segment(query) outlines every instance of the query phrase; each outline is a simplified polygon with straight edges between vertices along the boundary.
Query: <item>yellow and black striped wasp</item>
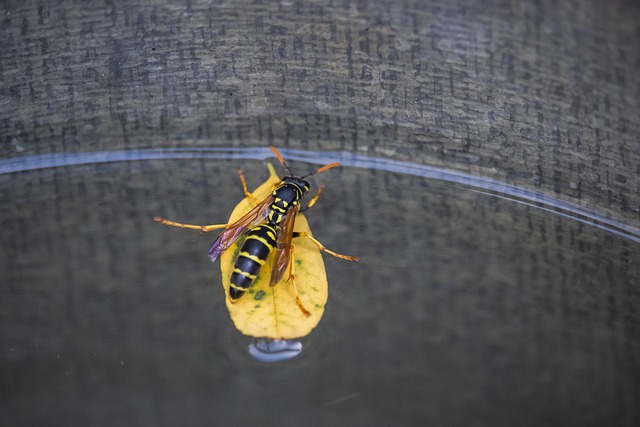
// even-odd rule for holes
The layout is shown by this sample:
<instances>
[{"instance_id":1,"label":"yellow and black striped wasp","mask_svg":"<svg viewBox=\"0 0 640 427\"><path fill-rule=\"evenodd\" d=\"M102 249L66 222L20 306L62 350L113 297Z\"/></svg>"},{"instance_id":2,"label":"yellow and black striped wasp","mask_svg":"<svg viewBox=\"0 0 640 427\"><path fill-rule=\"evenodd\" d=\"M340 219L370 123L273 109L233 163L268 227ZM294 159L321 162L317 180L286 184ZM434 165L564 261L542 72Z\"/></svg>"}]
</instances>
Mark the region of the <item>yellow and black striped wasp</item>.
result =
<instances>
[{"instance_id":1,"label":"yellow and black striped wasp","mask_svg":"<svg viewBox=\"0 0 640 427\"><path fill-rule=\"evenodd\" d=\"M229 297L232 302L237 300L250 288L264 264L271 260L271 267L270 287L278 284L287 270L294 290L297 304L305 315L310 315L309 311L302 304L295 284L293 256L294 246L291 241L295 238L305 237L309 239L321 250L335 257L351 261L359 261L358 257L343 255L329 250L307 232L293 232L297 214L306 210L314 205L323 189L322 186L306 205L301 205L301 199L310 191L310 183L304 179L341 165L336 162L325 165L310 173L301 177L295 176L276 148L269 146L288 174L275 187L271 194L238 220L231 224L196 225L178 223L155 216L154 221L167 225L198 230L208 232L219 229L225 229L214 242L208 252L213 263L243 235L244 240L235 262L230 281ZM253 195L249 192L242 172L238 170L245 195L253 200ZM275 248L275 254L270 257Z\"/></svg>"}]
</instances>

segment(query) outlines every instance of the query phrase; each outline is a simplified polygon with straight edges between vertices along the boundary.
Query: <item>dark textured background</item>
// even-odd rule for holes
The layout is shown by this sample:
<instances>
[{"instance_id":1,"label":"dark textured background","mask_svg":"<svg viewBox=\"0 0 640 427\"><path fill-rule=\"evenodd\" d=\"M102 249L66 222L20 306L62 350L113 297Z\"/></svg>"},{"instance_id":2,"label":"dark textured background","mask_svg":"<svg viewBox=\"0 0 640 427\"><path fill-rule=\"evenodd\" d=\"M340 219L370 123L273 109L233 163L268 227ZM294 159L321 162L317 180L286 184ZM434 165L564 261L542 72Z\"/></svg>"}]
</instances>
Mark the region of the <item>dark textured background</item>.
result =
<instances>
[{"instance_id":1,"label":"dark textured background","mask_svg":"<svg viewBox=\"0 0 640 427\"><path fill-rule=\"evenodd\" d=\"M215 221L229 211L239 195L234 165L197 161L135 162L48 169L0 176L0 317L0 409L0 420L19 423L84 424L178 425L191 417L204 425L222 415L258 423L266 415L281 425L295 425L310 412L309 425L357 425L357 421L420 423L424 412L459 425L638 425L640 338L638 244L583 224L495 198L460 196L414 177L345 168L321 175L328 188L311 221L334 250L364 256L360 266L326 262L330 277L351 277L352 287L332 283L331 310L313 336L320 352L304 370L268 373L235 356L226 361L222 349L238 338L229 324L206 253L207 239L163 229L149 220L154 214L174 213L179 220ZM637 1L339 1L171 2L151 1L5 1L0 4L0 158L54 153L166 147L267 146L348 151L456 169L529 188L589 207L634 227L640 227L640 8ZM392 372L378 372L380 358L398 368ZM260 403L247 406L246 395ZM425 365L411 371L415 359Z\"/></svg>"},{"instance_id":2,"label":"dark textured background","mask_svg":"<svg viewBox=\"0 0 640 427\"><path fill-rule=\"evenodd\" d=\"M118 148L194 146L277 146L356 151L461 169L562 196L637 226L640 222L640 80L640 7L636 1L374 1L295 1L173 2L153 1L35 2L3 1L0 19L0 155L4 157L49 152L106 150Z\"/></svg>"}]
</instances>

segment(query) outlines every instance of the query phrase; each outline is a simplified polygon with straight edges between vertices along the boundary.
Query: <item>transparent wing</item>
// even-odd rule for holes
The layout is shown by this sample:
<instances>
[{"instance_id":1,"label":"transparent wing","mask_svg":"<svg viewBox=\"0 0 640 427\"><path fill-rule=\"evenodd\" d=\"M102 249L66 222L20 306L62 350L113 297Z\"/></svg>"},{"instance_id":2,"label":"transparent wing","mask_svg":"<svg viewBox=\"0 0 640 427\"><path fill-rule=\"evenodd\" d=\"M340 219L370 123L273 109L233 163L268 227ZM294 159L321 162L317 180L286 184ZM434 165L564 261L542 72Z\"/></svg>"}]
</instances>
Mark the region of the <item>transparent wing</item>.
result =
<instances>
[{"instance_id":1,"label":"transparent wing","mask_svg":"<svg viewBox=\"0 0 640 427\"><path fill-rule=\"evenodd\" d=\"M271 275L270 286L274 286L281 280L289 266L292 249L292 241L295 222L296 217L299 211L299 207L298 205L290 207L283 221L280 235L277 242Z\"/></svg>"},{"instance_id":2,"label":"transparent wing","mask_svg":"<svg viewBox=\"0 0 640 427\"><path fill-rule=\"evenodd\" d=\"M259 204L233 224L229 225L217 238L212 245L209 251L209 256L214 263L219 257L223 253L246 231L264 220L267 216L269 212L269 208L273 201L273 195L270 195Z\"/></svg>"}]
</instances>

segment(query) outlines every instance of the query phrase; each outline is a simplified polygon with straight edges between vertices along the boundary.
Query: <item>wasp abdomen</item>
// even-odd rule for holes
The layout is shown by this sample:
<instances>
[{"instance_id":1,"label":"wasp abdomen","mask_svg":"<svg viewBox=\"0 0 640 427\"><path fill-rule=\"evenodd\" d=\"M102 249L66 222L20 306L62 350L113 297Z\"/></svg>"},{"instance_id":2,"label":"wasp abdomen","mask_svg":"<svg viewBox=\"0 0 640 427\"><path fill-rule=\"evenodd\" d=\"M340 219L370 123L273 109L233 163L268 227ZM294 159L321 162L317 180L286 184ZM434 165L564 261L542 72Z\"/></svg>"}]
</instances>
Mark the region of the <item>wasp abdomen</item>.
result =
<instances>
[{"instance_id":1,"label":"wasp abdomen","mask_svg":"<svg viewBox=\"0 0 640 427\"><path fill-rule=\"evenodd\" d=\"M231 300L238 300L252 284L255 280L261 268L265 263L276 244L276 230L271 224L263 224L257 226L250 230L241 248L234 265L234 269L230 279L230 284L229 295Z\"/></svg>"}]
</instances>

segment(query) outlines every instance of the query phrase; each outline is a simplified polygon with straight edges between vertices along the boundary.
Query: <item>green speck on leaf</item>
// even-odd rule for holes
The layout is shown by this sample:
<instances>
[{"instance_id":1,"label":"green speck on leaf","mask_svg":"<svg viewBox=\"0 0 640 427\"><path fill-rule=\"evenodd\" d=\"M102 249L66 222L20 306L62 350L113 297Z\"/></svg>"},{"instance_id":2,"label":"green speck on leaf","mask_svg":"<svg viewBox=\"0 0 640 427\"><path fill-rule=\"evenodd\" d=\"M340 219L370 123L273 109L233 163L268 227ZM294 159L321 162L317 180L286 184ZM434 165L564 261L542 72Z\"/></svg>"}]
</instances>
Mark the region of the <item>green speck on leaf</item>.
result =
<instances>
[{"instance_id":1,"label":"green speck on leaf","mask_svg":"<svg viewBox=\"0 0 640 427\"><path fill-rule=\"evenodd\" d=\"M258 301L263 299L266 294L267 293L261 290L257 292L256 292L253 299Z\"/></svg>"}]
</instances>

